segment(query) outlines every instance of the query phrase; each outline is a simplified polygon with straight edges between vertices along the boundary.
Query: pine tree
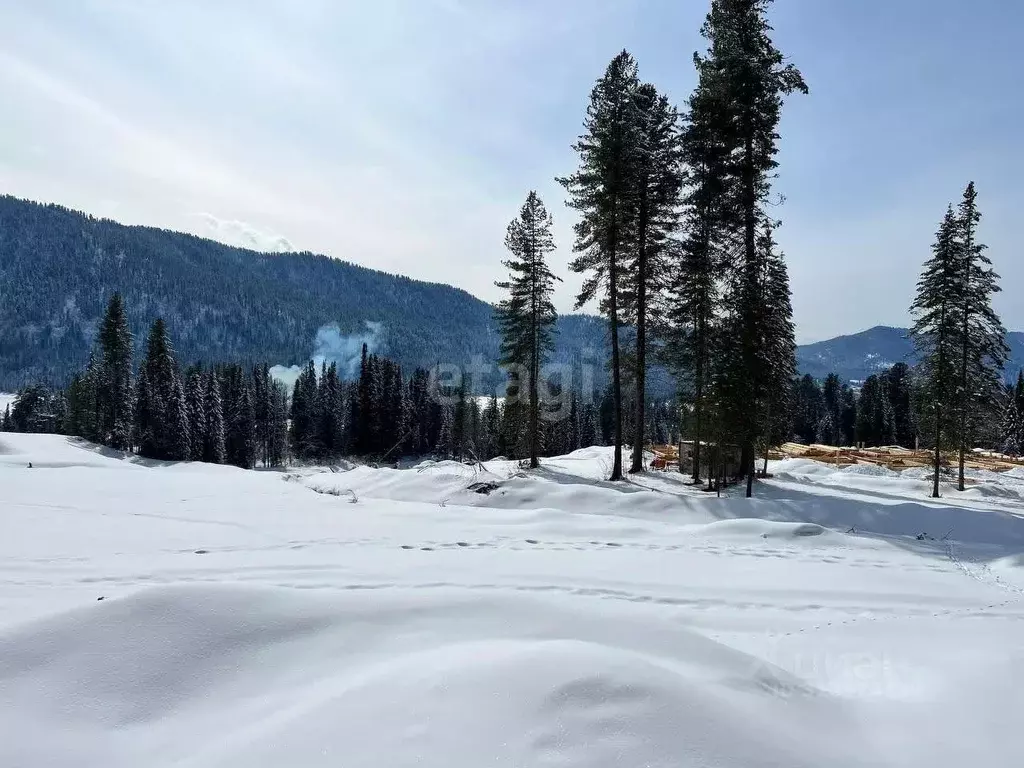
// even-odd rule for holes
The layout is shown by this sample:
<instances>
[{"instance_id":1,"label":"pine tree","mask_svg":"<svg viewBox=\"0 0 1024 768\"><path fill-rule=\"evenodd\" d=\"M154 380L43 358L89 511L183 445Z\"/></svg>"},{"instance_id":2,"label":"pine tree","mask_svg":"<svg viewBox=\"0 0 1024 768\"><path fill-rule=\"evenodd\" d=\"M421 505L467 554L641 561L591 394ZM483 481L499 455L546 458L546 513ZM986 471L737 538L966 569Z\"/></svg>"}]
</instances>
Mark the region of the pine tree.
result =
<instances>
[{"instance_id":1,"label":"pine tree","mask_svg":"<svg viewBox=\"0 0 1024 768\"><path fill-rule=\"evenodd\" d=\"M819 430L818 442L830 445L838 445L845 444L842 435L842 383L837 374L833 372L826 376L821 389L823 406L825 414L828 418L831 429L827 431L827 439L822 439L821 430Z\"/></svg>"},{"instance_id":2,"label":"pine tree","mask_svg":"<svg viewBox=\"0 0 1024 768\"><path fill-rule=\"evenodd\" d=\"M841 398L840 419L839 424L841 445L853 445L856 441L856 399L853 391L849 386L844 384L841 391Z\"/></svg>"},{"instance_id":3,"label":"pine tree","mask_svg":"<svg viewBox=\"0 0 1024 768\"><path fill-rule=\"evenodd\" d=\"M1024 370L1019 370L1016 383L1009 394L1009 398L1013 401L1015 409L1020 416L1020 422L1021 426L1018 435L1018 443L1022 452L1024 452Z\"/></svg>"},{"instance_id":4,"label":"pine tree","mask_svg":"<svg viewBox=\"0 0 1024 768\"><path fill-rule=\"evenodd\" d=\"M4 431L24 433L56 433L64 417L63 397L42 385L32 384L19 390L12 405L8 405L4 420L9 428Z\"/></svg>"},{"instance_id":5,"label":"pine tree","mask_svg":"<svg viewBox=\"0 0 1024 768\"><path fill-rule=\"evenodd\" d=\"M223 464L226 457L224 419L221 392L221 384L218 374L215 370L210 370L205 376L205 389L204 408L206 429L204 436L202 460L208 463Z\"/></svg>"},{"instance_id":6,"label":"pine tree","mask_svg":"<svg viewBox=\"0 0 1024 768\"><path fill-rule=\"evenodd\" d=\"M1018 406L1015 389L1010 386L1006 399L1001 425L1001 452L1014 456L1019 456L1024 446L1024 416ZM1017 385L1024 384L1019 377Z\"/></svg>"},{"instance_id":7,"label":"pine tree","mask_svg":"<svg viewBox=\"0 0 1024 768\"><path fill-rule=\"evenodd\" d=\"M296 379L291 404L291 439L294 455L306 459L317 457L321 449L318 430L320 409L319 407L318 384L315 364L310 360Z\"/></svg>"},{"instance_id":8,"label":"pine tree","mask_svg":"<svg viewBox=\"0 0 1024 768\"><path fill-rule=\"evenodd\" d=\"M837 437L838 433L838 428L834 420L833 413L826 409L818 423L817 431L816 442L820 444L829 445L836 445L838 441Z\"/></svg>"},{"instance_id":9,"label":"pine tree","mask_svg":"<svg viewBox=\"0 0 1024 768\"><path fill-rule=\"evenodd\" d=\"M895 421L893 409L889 398L887 382L883 376L871 375L863 383L858 400L858 409L857 422L858 440L868 447L890 446L895 442Z\"/></svg>"},{"instance_id":10,"label":"pine tree","mask_svg":"<svg viewBox=\"0 0 1024 768\"><path fill-rule=\"evenodd\" d=\"M794 392L792 399L793 425L793 432L797 440L805 444L810 444L816 442L818 438L819 425L824 415L824 400L822 391L815 380L808 373L793 384Z\"/></svg>"},{"instance_id":11,"label":"pine tree","mask_svg":"<svg viewBox=\"0 0 1024 768\"><path fill-rule=\"evenodd\" d=\"M641 143L635 100L639 85L636 63L625 50L612 60L605 73L592 90L584 126L586 132L574 146L580 160L579 170L571 176L559 180L569 193L568 206L580 212L581 219L575 226L574 250L578 255L569 265L573 272L588 274L577 297L577 309L599 296L600 311L608 318L611 340L612 395L614 408L614 459L610 480L622 480L623 410L619 329L623 292L626 288L625 268L635 235L634 199L637 156Z\"/></svg>"},{"instance_id":12,"label":"pine tree","mask_svg":"<svg viewBox=\"0 0 1024 768\"><path fill-rule=\"evenodd\" d=\"M134 429L134 442L138 449L141 456L148 458L160 458L157 446L161 415L153 389L150 384L147 371L144 366L139 373L136 384L136 401L134 409L135 424Z\"/></svg>"},{"instance_id":13,"label":"pine tree","mask_svg":"<svg viewBox=\"0 0 1024 768\"><path fill-rule=\"evenodd\" d=\"M288 460L288 394L286 386L280 382L272 380L270 384L270 397L268 423L267 450L267 465L273 467L284 466Z\"/></svg>"},{"instance_id":14,"label":"pine tree","mask_svg":"<svg viewBox=\"0 0 1024 768\"><path fill-rule=\"evenodd\" d=\"M635 353L633 357L634 405L634 422L631 473L643 472L643 451L645 440L646 371L648 359L648 327L664 314L663 297L671 237L678 223L681 179L681 158L677 112L652 84L638 86L634 99L639 143L632 168L635 241L625 265L625 316L633 322L635 333Z\"/></svg>"},{"instance_id":15,"label":"pine tree","mask_svg":"<svg viewBox=\"0 0 1024 768\"><path fill-rule=\"evenodd\" d=\"M231 382L233 393L233 401L229 409L230 417L226 430L226 454L230 463L241 468L249 469L256 465L256 425L251 393L241 367L235 366L231 374Z\"/></svg>"},{"instance_id":16,"label":"pine tree","mask_svg":"<svg viewBox=\"0 0 1024 768\"><path fill-rule=\"evenodd\" d=\"M546 255L555 249L551 232L552 218L535 192L531 191L517 216L508 226L504 244L513 257L502 262L509 271L509 278L495 284L509 293L497 306L495 312L502 338L501 349L501 365L512 367L523 374L520 378L520 387L524 381L528 392L528 437L531 468L539 466L540 413L539 386L540 371L547 355L554 347L552 334L556 316L552 298L556 277L547 266Z\"/></svg>"},{"instance_id":17,"label":"pine tree","mask_svg":"<svg viewBox=\"0 0 1024 768\"><path fill-rule=\"evenodd\" d=\"M177 370L172 370L171 385L165 413L165 428L169 430L169 434L165 440L166 458L176 461L188 460L191 455L191 425L187 397Z\"/></svg>"},{"instance_id":18,"label":"pine tree","mask_svg":"<svg viewBox=\"0 0 1024 768\"><path fill-rule=\"evenodd\" d=\"M371 405L371 378L370 363L367 344L363 343L361 351L361 358L358 381L357 396L352 399L350 420L351 428L351 438L354 452L360 456L370 452L370 430L369 426Z\"/></svg>"},{"instance_id":19,"label":"pine tree","mask_svg":"<svg viewBox=\"0 0 1024 768\"><path fill-rule=\"evenodd\" d=\"M718 102L728 111L723 136L728 155L726 178L730 197L724 224L741 246L730 261L725 301L728 322L720 385L725 413L730 416L730 428L742 449L740 474L747 477L747 496L752 495L755 443L759 434L758 392L767 373L762 368L758 347L759 287L758 229L763 225L777 149L777 129L784 95L808 90L800 72L791 64L785 64L783 55L773 44L765 15L771 0L714 0L701 33L710 42L706 57L697 57L698 69L707 68L720 91Z\"/></svg>"},{"instance_id":20,"label":"pine tree","mask_svg":"<svg viewBox=\"0 0 1024 768\"><path fill-rule=\"evenodd\" d=\"M693 444L692 465L694 482L700 481L701 453L707 421L707 399L714 355L715 325L720 309L720 278L723 262L725 208L727 203L729 149L727 144L729 111L721 100L724 94L720 72L695 54L694 58L698 73L698 84L690 98L681 137L681 152L687 171L682 201L684 206L683 236L678 264L673 272L670 312L673 321L668 335L666 353L669 364L689 382Z\"/></svg>"},{"instance_id":21,"label":"pine tree","mask_svg":"<svg viewBox=\"0 0 1024 768\"><path fill-rule=\"evenodd\" d=\"M188 458L192 461L204 461L206 446L208 427L206 416L206 395L207 383L201 368L195 367L189 371L187 380L186 395L187 416L189 421L190 449Z\"/></svg>"},{"instance_id":22,"label":"pine tree","mask_svg":"<svg viewBox=\"0 0 1024 768\"><path fill-rule=\"evenodd\" d=\"M597 409L593 403L586 403L582 408L580 424L580 447L590 447L598 444L598 426Z\"/></svg>"},{"instance_id":23,"label":"pine tree","mask_svg":"<svg viewBox=\"0 0 1024 768\"><path fill-rule=\"evenodd\" d=\"M146 354L142 368L146 375L148 388L147 399L147 427L152 433L152 443L143 454L153 458L166 459L170 457L175 439L173 427L173 417L168 408L177 368L165 323L161 318L157 318L151 327L147 341Z\"/></svg>"},{"instance_id":24,"label":"pine tree","mask_svg":"<svg viewBox=\"0 0 1024 768\"><path fill-rule=\"evenodd\" d=\"M65 428L66 434L81 437L94 442L99 441L98 426L98 417L97 386L99 378L99 367L95 354L91 352L84 372L74 375L68 386L66 396L68 407Z\"/></svg>"},{"instance_id":25,"label":"pine tree","mask_svg":"<svg viewBox=\"0 0 1024 768\"><path fill-rule=\"evenodd\" d=\"M570 453L583 447L581 443L581 415L579 405L579 399L577 391L573 389L570 396L570 407L566 425L567 435L567 443L565 452Z\"/></svg>"},{"instance_id":26,"label":"pine tree","mask_svg":"<svg viewBox=\"0 0 1024 768\"><path fill-rule=\"evenodd\" d=\"M1002 384L1002 371L1009 353L1005 338L1006 332L991 305L992 296L999 291L998 276L991 267L991 262L984 252L987 247L977 241L977 227L981 218L976 202L977 196L974 183L969 182L958 210L960 289L957 311L960 322L957 356L960 367L957 392L958 410L957 439L959 472L958 489L963 491L965 487L965 455L972 432L980 413L994 409Z\"/></svg>"},{"instance_id":27,"label":"pine tree","mask_svg":"<svg viewBox=\"0 0 1024 768\"><path fill-rule=\"evenodd\" d=\"M480 440L478 457L482 460L487 460L497 456L500 430L501 410L498 399L493 392L481 414Z\"/></svg>"},{"instance_id":28,"label":"pine tree","mask_svg":"<svg viewBox=\"0 0 1024 768\"><path fill-rule=\"evenodd\" d=\"M98 337L102 360L97 385L99 420L98 430L101 441L114 448L121 450L131 450L133 426L132 337L129 329L124 304L120 293L115 293L110 300L99 330Z\"/></svg>"},{"instance_id":29,"label":"pine tree","mask_svg":"<svg viewBox=\"0 0 1024 768\"><path fill-rule=\"evenodd\" d=\"M911 404L911 377L909 365L903 362L894 364L882 377L884 384L887 388L888 399L892 409L894 428L894 436L895 444L910 449L916 448L916 432Z\"/></svg>"},{"instance_id":30,"label":"pine tree","mask_svg":"<svg viewBox=\"0 0 1024 768\"><path fill-rule=\"evenodd\" d=\"M764 373L759 379L758 398L763 418L761 429L764 436L764 473L767 474L767 457L770 446L784 441L789 418L792 382L796 375L795 338L788 273L783 255L777 250L770 223L766 223L758 242L759 252L762 264L759 277L760 293L757 324L759 335L757 352L759 369Z\"/></svg>"},{"instance_id":31,"label":"pine tree","mask_svg":"<svg viewBox=\"0 0 1024 768\"><path fill-rule=\"evenodd\" d=\"M957 313L962 286L960 245L958 241L958 222L950 206L938 230L932 258L926 262L917 286L917 294L910 310L914 320L911 335L921 361L922 391L934 440L933 479L932 497L938 498L942 447L956 427L955 388L958 371L956 356L961 327Z\"/></svg>"}]
</instances>

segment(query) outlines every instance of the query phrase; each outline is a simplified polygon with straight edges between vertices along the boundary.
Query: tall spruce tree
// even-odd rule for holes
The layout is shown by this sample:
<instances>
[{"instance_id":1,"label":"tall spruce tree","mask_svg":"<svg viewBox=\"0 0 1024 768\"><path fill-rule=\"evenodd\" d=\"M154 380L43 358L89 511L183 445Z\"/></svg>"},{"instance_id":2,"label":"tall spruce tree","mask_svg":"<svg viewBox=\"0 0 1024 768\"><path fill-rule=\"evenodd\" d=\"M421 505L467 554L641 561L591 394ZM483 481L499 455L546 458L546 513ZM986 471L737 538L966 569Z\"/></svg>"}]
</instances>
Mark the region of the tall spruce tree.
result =
<instances>
[{"instance_id":1,"label":"tall spruce tree","mask_svg":"<svg viewBox=\"0 0 1024 768\"><path fill-rule=\"evenodd\" d=\"M901 362L893 365L882 377L887 389L887 394L892 410L895 444L911 449L916 448L916 426L914 422L911 401L911 374L909 366L905 363Z\"/></svg>"},{"instance_id":2,"label":"tall spruce tree","mask_svg":"<svg viewBox=\"0 0 1024 768\"><path fill-rule=\"evenodd\" d=\"M189 460L191 453L191 428L187 398L178 370L172 370L172 376L170 390L166 407L164 424L169 433L164 443L168 459L178 461Z\"/></svg>"},{"instance_id":3,"label":"tall spruce tree","mask_svg":"<svg viewBox=\"0 0 1024 768\"><path fill-rule=\"evenodd\" d=\"M779 137L777 131L784 96L797 91L806 93L808 89L798 68L786 62L771 40L766 14L772 0L714 0L701 33L710 42L707 55L697 58L698 68L707 67L713 74L728 116L723 138L728 152L727 171L730 199L724 224L738 244L728 264L732 273L726 282L728 327L721 388L732 431L741 448L740 474L747 477L747 497L752 494L755 444L759 434L758 391L766 374L759 356L759 284L758 231L765 219L764 207L769 200Z\"/></svg>"},{"instance_id":4,"label":"tall spruce tree","mask_svg":"<svg viewBox=\"0 0 1024 768\"><path fill-rule=\"evenodd\" d=\"M558 180L569 193L568 206L580 212L580 219L574 226L576 236L574 250L578 255L569 265L572 272L588 273L576 300L577 309L598 297L600 311L608 318L611 341L614 457L610 480L622 480L623 410L620 342L619 333L624 292L627 288L625 271L630 249L635 237L635 172L641 139L635 99L639 85L636 62L628 52L622 51L612 61L592 90L584 124L585 132L573 147L579 156L579 169L573 175Z\"/></svg>"},{"instance_id":5,"label":"tall spruce tree","mask_svg":"<svg viewBox=\"0 0 1024 768\"><path fill-rule=\"evenodd\" d=\"M97 385L97 394L99 417L98 431L101 441L114 448L121 450L131 450L134 427L133 410L132 341L123 300L119 293L114 293L109 302L98 335L101 357L101 364Z\"/></svg>"},{"instance_id":6,"label":"tall spruce tree","mask_svg":"<svg viewBox=\"0 0 1024 768\"><path fill-rule=\"evenodd\" d=\"M205 426L202 460L208 463L223 464L226 456L224 419L220 377L216 370L212 369L204 376L205 392L204 402Z\"/></svg>"},{"instance_id":7,"label":"tall spruce tree","mask_svg":"<svg viewBox=\"0 0 1024 768\"><path fill-rule=\"evenodd\" d=\"M160 410L156 401L156 397L150 384L147 371L144 366L140 371L136 381L135 391L136 397L133 413L135 421L134 430L134 443L137 447L140 455L147 458L160 458L157 446L160 423Z\"/></svg>"},{"instance_id":8,"label":"tall spruce tree","mask_svg":"<svg viewBox=\"0 0 1024 768\"><path fill-rule=\"evenodd\" d=\"M698 73L698 84L689 98L681 138L681 155L686 168L682 201L684 209L683 232L678 262L672 272L669 317L673 319L667 337L666 357L668 362L690 385L690 404L693 445L692 460L693 480L699 482L712 360L715 322L720 308L720 278L723 260L724 222L726 218L729 149L727 140L729 113L726 107L720 72L695 54L694 58Z\"/></svg>"},{"instance_id":9,"label":"tall spruce tree","mask_svg":"<svg viewBox=\"0 0 1024 768\"><path fill-rule=\"evenodd\" d=\"M639 145L635 154L632 198L635 209L635 240L630 258L626 262L626 316L635 327L635 353L633 357L634 405L634 422L631 473L644 471L643 454L645 439L646 374L648 358L648 329L664 315L663 300L672 235L678 225L681 178L681 155L677 112L653 85L645 83L637 88L634 100Z\"/></svg>"},{"instance_id":10,"label":"tall spruce tree","mask_svg":"<svg viewBox=\"0 0 1024 768\"><path fill-rule=\"evenodd\" d=\"M845 444L843 439L842 428L842 383L837 374L829 373L826 377L821 387L824 412L823 420L827 418L829 429L819 431L818 442L828 445L840 445Z\"/></svg>"},{"instance_id":11,"label":"tall spruce tree","mask_svg":"<svg viewBox=\"0 0 1024 768\"><path fill-rule=\"evenodd\" d=\"M509 271L509 278L495 284L509 293L497 306L495 312L502 338L501 349L501 364L525 373L528 396L527 428L531 467L539 467L540 423L539 379L542 365L553 347L553 328L557 317L552 299L555 282L561 280L550 271L545 256L555 249L551 232L552 218L535 192L531 190L518 215L508 226L504 244L513 257L502 262Z\"/></svg>"},{"instance_id":12,"label":"tall spruce tree","mask_svg":"<svg viewBox=\"0 0 1024 768\"><path fill-rule=\"evenodd\" d=\"M227 462L245 469L251 469L256 464L256 423L251 392L246 376L240 366L232 366L229 376L231 399L229 403L225 442Z\"/></svg>"},{"instance_id":13,"label":"tall spruce tree","mask_svg":"<svg viewBox=\"0 0 1024 768\"><path fill-rule=\"evenodd\" d=\"M958 352L960 368L957 392L958 410L957 440L958 456L958 490L965 489L965 454L978 418L996 407L1002 386L1002 371L1009 354L1004 327L992 307L992 296L999 291L998 276L991 267L991 261L985 254L986 246L977 241L977 228L981 218L977 205L977 195L973 181L966 187L958 211L960 270L960 291L958 311L960 322Z\"/></svg>"},{"instance_id":14,"label":"tall spruce tree","mask_svg":"<svg viewBox=\"0 0 1024 768\"><path fill-rule=\"evenodd\" d=\"M202 370L199 366L193 366L188 373L185 393L190 437L190 449L188 458L192 461L204 461L207 431L206 404L206 380Z\"/></svg>"},{"instance_id":15,"label":"tall spruce tree","mask_svg":"<svg viewBox=\"0 0 1024 768\"><path fill-rule=\"evenodd\" d=\"M273 467L284 466L288 460L288 394L286 385L273 379L270 384L270 400L268 422L267 453L267 465Z\"/></svg>"},{"instance_id":16,"label":"tall spruce tree","mask_svg":"<svg viewBox=\"0 0 1024 768\"><path fill-rule=\"evenodd\" d=\"M915 320L910 333L921 361L921 392L933 438L933 497L938 498L943 446L956 430L956 384L959 372L957 359L961 329L960 298L963 285L958 221L950 205L940 226L932 249L933 255L925 264L917 286L917 293L910 310Z\"/></svg>"},{"instance_id":17,"label":"tall spruce tree","mask_svg":"<svg viewBox=\"0 0 1024 768\"><path fill-rule=\"evenodd\" d=\"M174 428L175 415L171 413L170 402L176 376L176 365L165 323L161 318L157 318L150 330L147 340L146 353L139 375L139 391L136 402L140 411L135 420L140 433L147 436L148 442L139 442L140 454L151 458L168 459L175 453L174 444L176 438Z\"/></svg>"},{"instance_id":18,"label":"tall spruce tree","mask_svg":"<svg viewBox=\"0 0 1024 768\"><path fill-rule=\"evenodd\" d=\"M1016 384L1007 386L1000 429L1000 439L1002 452L1018 457L1024 450L1024 372L1019 371Z\"/></svg>"},{"instance_id":19,"label":"tall spruce tree","mask_svg":"<svg viewBox=\"0 0 1024 768\"><path fill-rule=\"evenodd\" d=\"M764 473L767 474L767 456L769 447L785 441L789 418L792 382L796 375L795 351L796 347L788 272L783 255L776 247L771 224L765 222L758 242L761 264L759 279L760 293L758 308L758 366L763 373L759 380L758 398L762 419L761 430L764 436Z\"/></svg>"}]
</instances>

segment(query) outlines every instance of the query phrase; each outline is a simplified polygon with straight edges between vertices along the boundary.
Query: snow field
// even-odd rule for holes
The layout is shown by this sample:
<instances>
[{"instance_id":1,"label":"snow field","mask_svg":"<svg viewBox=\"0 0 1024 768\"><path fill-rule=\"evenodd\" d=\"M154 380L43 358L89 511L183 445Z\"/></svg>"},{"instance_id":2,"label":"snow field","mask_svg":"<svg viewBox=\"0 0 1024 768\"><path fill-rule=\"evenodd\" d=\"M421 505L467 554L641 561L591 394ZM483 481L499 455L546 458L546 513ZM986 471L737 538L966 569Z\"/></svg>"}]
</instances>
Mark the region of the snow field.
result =
<instances>
[{"instance_id":1,"label":"snow field","mask_svg":"<svg viewBox=\"0 0 1024 768\"><path fill-rule=\"evenodd\" d=\"M67 438L3 434L0 448L0 765L23 766L619 766L1011 766L1024 756L1015 728L1024 702L1024 531L1013 478L987 478L982 485L1006 491L929 501L918 479L842 471L809 462L779 462L753 502L704 494L673 473L653 473L619 487L602 481L609 451L588 448L524 474L515 462L487 462L483 469L442 461L404 470L253 472L196 464L151 467Z\"/></svg>"}]
</instances>

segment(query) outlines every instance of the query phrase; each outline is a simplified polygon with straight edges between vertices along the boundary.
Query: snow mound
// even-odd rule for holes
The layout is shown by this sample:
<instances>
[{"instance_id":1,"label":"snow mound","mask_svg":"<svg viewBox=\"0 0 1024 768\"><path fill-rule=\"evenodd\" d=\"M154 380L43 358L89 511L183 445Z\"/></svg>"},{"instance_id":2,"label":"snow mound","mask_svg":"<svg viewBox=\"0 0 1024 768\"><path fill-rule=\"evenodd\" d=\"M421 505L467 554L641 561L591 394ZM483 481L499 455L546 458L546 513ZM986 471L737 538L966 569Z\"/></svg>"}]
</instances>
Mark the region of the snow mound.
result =
<instances>
[{"instance_id":1,"label":"snow mound","mask_svg":"<svg viewBox=\"0 0 1024 768\"><path fill-rule=\"evenodd\" d=\"M34 468L64 468L69 467L120 468L138 466L128 462L124 453L96 445L82 439L57 435L0 433L0 467L19 468L27 468L30 462Z\"/></svg>"},{"instance_id":2,"label":"snow mound","mask_svg":"<svg viewBox=\"0 0 1024 768\"><path fill-rule=\"evenodd\" d=\"M184 759L192 766L426 766L472 768L483 765L636 766L716 765L742 767L844 765L841 734L852 727L841 704L779 669L689 631L656 623L605 618L594 610L566 618L565 608L523 598L488 599L447 596L342 594L328 599L299 596L292 590L189 586L149 590L26 625L0 636L0 705L8 714L0 725L0 765L176 765Z\"/></svg>"},{"instance_id":3,"label":"snow mound","mask_svg":"<svg viewBox=\"0 0 1024 768\"><path fill-rule=\"evenodd\" d=\"M756 518L717 521L703 526L695 526L690 530L694 533L704 533L718 537L793 539L816 537L831 533L821 525L811 523L777 522Z\"/></svg>"},{"instance_id":4,"label":"snow mound","mask_svg":"<svg viewBox=\"0 0 1024 768\"><path fill-rule=\"evenodd\" d=\"M846 475L854 475L870 477L899 477L898 473L884 466L867 463L859 463L843 467L840 472Z\"/></svg>"}]
</instances>

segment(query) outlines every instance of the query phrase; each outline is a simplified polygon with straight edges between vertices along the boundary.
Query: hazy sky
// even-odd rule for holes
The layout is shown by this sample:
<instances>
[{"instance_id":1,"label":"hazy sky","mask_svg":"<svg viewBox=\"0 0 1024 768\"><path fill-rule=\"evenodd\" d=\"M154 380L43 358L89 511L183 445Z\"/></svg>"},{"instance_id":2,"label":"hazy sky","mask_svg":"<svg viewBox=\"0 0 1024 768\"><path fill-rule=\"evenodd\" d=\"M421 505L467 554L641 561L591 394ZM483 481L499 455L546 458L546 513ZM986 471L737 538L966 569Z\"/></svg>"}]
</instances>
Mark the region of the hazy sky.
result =
<instances>
[{"instance_id":1,"label":"hazy sky","mask_svg":"<svg viewBox=\"0 0 1024 768\"><path fill-rule=\"evenodd\" d=\"M695 85L691 53L704 46L697 32L707 8L706 0L159 0L0 0L0 192L63 204L122 221L180 229L254 247L319 251L375 268L455 285L493 301L505 226L531 188L537 189L556 218L558 271L571 259L571 215L553 178L576 167L570 146L579 132L589 90L612 56L625 46L637 57L642 75L681 103ZM998 307L1010 329L1024 328L1024 265L1016 221L1024 204L1024 155L1019 148L1024 109L1020 48L1024 3L1002 0L778 0L771 13L778 45L804 73L812 95L791 97L784 111L778 190L786 196L779 239L789 258L799 339L816 340L881 324L904 324L917 276L946 205L974 178L979 188L983 238L1004 281ZM557 305L570 311L579 279L568 274Z\"/></svg>"}]
</instances>

